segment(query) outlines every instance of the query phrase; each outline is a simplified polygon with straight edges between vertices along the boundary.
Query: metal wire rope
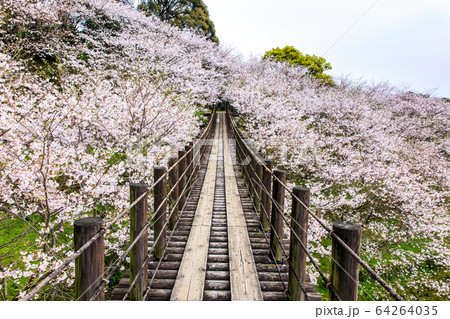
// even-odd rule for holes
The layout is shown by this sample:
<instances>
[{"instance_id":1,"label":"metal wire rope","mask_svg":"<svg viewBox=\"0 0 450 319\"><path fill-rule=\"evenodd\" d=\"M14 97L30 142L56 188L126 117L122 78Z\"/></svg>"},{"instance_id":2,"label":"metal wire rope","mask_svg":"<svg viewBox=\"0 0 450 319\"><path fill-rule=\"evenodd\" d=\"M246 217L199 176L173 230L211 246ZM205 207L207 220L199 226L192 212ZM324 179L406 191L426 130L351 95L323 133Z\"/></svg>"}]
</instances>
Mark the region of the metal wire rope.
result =
<instances>
[{"instance_id":1,"label":"metal wire rope","mask_svg":"<svg viewBox=\"0 0 450 319\"><path fill-rule=\"evenodd\" d=\"M91 298L91 300L95 299L106 284L118 268L120 264L126 257L131 250L137 242L146 232L148 227L152 227L164 215L160 215L157 219L149 220L143 227L141 231L127 249L116 262L116 265L113 269L104 279L104 280L96 290L94 294ZM189 183L197 171L193 170L181 194L179 194L176 204L180 201L182 196L190 189ZM160 210L170 195L178 185L180 181L180 177L177 182L170 191L165 197L161 204L154 210L155 212ZM150 250L149 255L154 251L154 246L160 239L162 235L162 231L154 241L153 245ZM175 210L176 206L175 205L171 212L169 218ZM169 221L167 221L162 228L166 227ZM183 174L182 177L186 174L188 170L186 169ZM193 165L193 161L192 161L187 168ZM144 267L142 264L140 269ZM196 155L200 152L198 151Z\"/></svg>"},{"instance_id":2,"label":"metal wire rope","mask_svg":"<svg viewBox=\"0 0 450 319\"><path fill-rule=\"evenodd\" d=\"M146 196L149 191L153 189L156 185L166 177L168 173L176 167L195 147L203 139L206 134L208 134L216 114L216 110L214 109L211 115L211 118L205 131L188 152L187 152L173 165L156 181L150 186L147 189L143 194L119 214L116 218L111 221L95 235L70 257L68 258L58 267L50 274L40 283L31 291L19 300L24 301L28 301L38 292L44 287L52 280L55 278L77 258L85 251L98 239L104 234L106 230L110 228L115 224L138 203Z\"/></svg>"},{"instance_id":3,"label":"metal wire rope","mask_svg":"<svg viewBox=\"0 0 450 319\"><path fill-rule=\"evenodd\" d=\"M340 296L337 293L332 285L331 285L329 280L320 268L318 264L307 249L303 244L301 240L295 232L293 233L314 266L320 275L327 285L327 288L332 291L332 292L338 300L341 300ZM293 268L291 263L279 237L271 222L270 226L277 240L282 248L284 254L293 270L298 283L299 283L303 292L307 295L306 291L303 287L302 283L300 283L299 276ZM262 188L265 192L270 198L272 203L276 205L278 209L277 211L282 215L281 211L282 211L281 207L278 204L268 190L264 187ZM261 205L264 211L265 216L269 221L270 217L264 205ZM261 202L261 199L257 193L256 195ZM253 182L251 178L249 180L252 184L253 188ZM273 254L272 250L269 251ZM260 222L260 223L262 227L262 223Z\"/></svg>"},{"instance_id":4,"label":"metal wire rope","mask_svg":"<svg viewBox=\"0 0 450 319\"><path fill-rule=\"evenodd\" d=\"M158 260L158 264L153 271L153 275L144 294L144 296L143 300L147 299L151 289L152 284L156 276L156 274L160 267L163 260L163 259ZM168 239L166 247L164 248L163 255L165 254L168 248L174 234L174 231L172 231ZM187 200L183 206L180 217L176 222L174 228L175 229L176 229L182 217L184 212L184 208L185 208L187 204ZM172 215L179 202L181 199L181 195L180 195L177 200L174 204L174 207L171 212L170 215ZM184 193L187 187L187 183L183 191ZM140 273L144 265L142 265L139 271ZM148 253L146 260L147 259L151 256ZM123 299L124 301L127 297L127 296L126 294ZM128 295L131 290L131 288L130 288L127 293ZM202 156L205 152L203 152Z\"/></svg>"},{"instance_id":5,"label":"metal wire rope","mask_svg":"<svg viewBox=\"0 0 450 319\"><path fill-rule=\"evenodd\" d=\"M160 259L157 266L154 271L152 278L148 285L146 292L144 295L144 301L148 296L148 292L150 291L151 287L156 275L156 273L159 269L160 266L163 259ZM164 255L166 252L173 236L174 231L172 231L162 254ZM169 216L169 219L175 211L175 209L178 205L181 199L181 195L179 197L175 203L174 202L174 207L170 213ZM180 217L182 217L185 208L187 204L187 201L184 202ZM180 220L180 218L179 218L176 223L174 228L175 230ZM127 295L131 291L131 287L123 299L124 300L126 299ZM186 191L188 186L186 185L184 189L183 188L183 193ZM147 256L148 259L150 256L150 252ZM191 178L188 180L190 181L193 176L191 174Z\"/></svg>"},{"instance_id":6,"label":"metal wire rope","mask_svg":"<svg viewBox=\"0 0 450 319\"><path fill-rule=\"evenodd\" d=\"M322 277L326 284L328 289L332 291L332 292L338 300L341 300L340 296L338 295L329 279L324 275L317 263L313 258L309 250L304 245L297 233L293 231L292 226L282 212L282 208L279 204L268 191L265 186L260 184L262 190L270 197L271 201L278 209L276 210L278 214L282 217L284 221L307 255L317 270L321 273L321 277ZM335 259L331 257L331 258L355 283L362 288L358 281L349 274ZM284 248L281 244L280 238L275 231L276 237L282 248L285 256L288 257L286 252ZM306 232L304 228L295 220L291 218L291 222L293 222L305 232ZM373 296L363 289L365 293L371 297L374 300ZM261 206L264 208L266 217L269 218L266 211L264 206ZM258 200L261 200L257 193ZM298 275L296 274L297 279L298 281ZM250 180L254 180L252 177ZM271 225L271 226L273 230L273 226ZM259 178L260 177L256 175Z\"/></svg>"},{"instance_id":7,"label":"metal wire rope","mask_svg":"<svg viewBox=\"0 0 450 319\"><path fill-rule=\"evenodd\" d=\"M403 301L404 299L397 293L395 289L388 284L367 264L338 236L333 232L331 228L326 225L319 217L315 215L307 205L302 201L280 180L276 177L259 157L245 142L243 138L242 134L232 119L229 113L229 120L232 125L233 129L237 134L245 146L249 154L252 155L255 160L259 164L267 171L271 174L273 178L277 180L283 188L305 208L309 213L324 229L328 231L329 235L337 241L345 250L352 255L352 256L387 292L398 301Z\"/></svg>"}]
</instances>

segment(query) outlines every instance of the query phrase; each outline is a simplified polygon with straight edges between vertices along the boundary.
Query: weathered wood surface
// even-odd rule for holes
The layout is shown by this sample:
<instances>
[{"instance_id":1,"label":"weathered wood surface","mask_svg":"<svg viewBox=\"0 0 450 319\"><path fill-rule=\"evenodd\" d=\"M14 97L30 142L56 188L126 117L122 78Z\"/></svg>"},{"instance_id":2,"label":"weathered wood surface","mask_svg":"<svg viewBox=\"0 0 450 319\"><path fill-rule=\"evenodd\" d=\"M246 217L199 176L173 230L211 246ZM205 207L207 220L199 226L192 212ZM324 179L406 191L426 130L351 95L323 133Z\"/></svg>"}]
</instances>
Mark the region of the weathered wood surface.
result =
<instances>
[{"instance_id":1,"label":"weathered wood surface","mask_svg":"<svg viewBox=\"0 0 450 319\"><path fill-rule=\"evenodd\" d=\"M261 193L261 212L260 217L261 225L261 229L266 232L270 232L270 225L271 215L272 203L270 195L272 192L272 177L273 161L267 160L264 162L267 168L262 170L262 181L264 189Z\"/></svg>"},{"instance_id":2,"label":"weathered wood surface","mask_svg":"<svg viewBox=\"0 0 450 319\"><path fill-rule=\"evenodd\" d=\"M247 227L238 189L236 178L234 172L233 165L225 123L223 120L224 133L223 136L224 150L224 164L227 214L227 223L230 265L229 265L231 288L231 299L248 301L259 300L263 300L263 296L261 290L248 234Z\"/></svg>"},{"instance_id":3,"label":"weathered wood surface","mask_svg":"<svg viewBox=\"0 0 450 319\"><path fill-rule=\"evenodd\" d=\"M231 300L229 268L228 245L227 222L225 196L224 171L223 158L223 127L220 125L218 148L219 152L217 160L216 181L214 197L213 217L212 222L208 254L207 273L205 283L203 301L227 301Z\"/></svg>"},{"instance_id":4,"label":"weathered wood surface","mask_svg":"<svg viewBox=\"0 0 450 319\"><path fill-rule=\"evenodd\" d=\"M265 301L285 301L289 300L286 292L288 285L288 275L289 267L287 259L283 258L281 264L274 264L269 257L269 250L270 234L261 232L260 223L260 218L253 208L253 204L239 168L239 166L235 166L235 172L237 177L239 190L244 210L250 240L252 248L262 292ZM321 301L322 299L320 294L316 292L315 284L311 283L309 275L307 273L305 286L310 301ZM289 252L289 240L285 235L284 240L284 249Z\"/></svg>"},{"instance_id":5,"label":"weathered wood surface","mask_svg":"<svg viewBox=\"0 0 450 319\"><path fill-rule=\"evenodd\" d=\"M358 293L359 271L360 265L356 259L343 247L333 238L332 243L331 273L330 280L337 293L342 300L343 301L357 301ZM361 241L361 234L362 230L361 226L346 222L335 222L333 225L333 229L336 235L354 251L358 256L360 255ZM334 301L338 299L334 295L330 290L330 300Z\"/></svg>"},{"instance_id":6,"label":"weathered wood surface","mask_svg":"<svg viewBox=\"0 0 450 319\"><path fill-rule=\"evenodd\" d=\"M168 181L168 191L172 190L169 196L168 200L169 222L168 226L170 230L175 229L176 224L179 218L179 212L178 205L176 204L179 193L179 185L177 184L178 178L178 165L175 165L177 161L177 157L171 157L168 162L168 167L175 167L169 172Z\"/></svg>"},{"instance_id":7,"label":"weathered wood surface","mask_svg":"<svg viewBox=\"0 0 450 319\"><path fill-rule=\"evenodd\" d=\"M140 271L148 252L148 229L145 234L140 238L130 252L130 275L132 280L137 276L139 276L131 292L130 299L138 301L143 299L143 295L148 283L148 268L146 264L140 273ZM144 198L135 205L130 211L130 241L133 242L141 232L148 220L148 193ZM148 185L146 184L130 184L130 204L135 201L145 193L147 193Z\"/></svg>"},{"instance_id":8,"label":"weathered wood surface","mask_svg":"<svg viewBox=\"0 0 450 319\"><path fill-rule=\"evenodd\" d=\"M291 264L290 266L288 290L291 300L298 301L306 300L306 297L300 286L305 285L306 273L306 265L307 257L303 247L307 247L308 212L306 207L309 207L310 193L309 189L294 187L293 192L296 197L301 200L301 204L293 195L292 201L291 220L290 249L289 253ZM305 206L301 205L302 202Z\"/></svg>"},{"instance_id":9,"label":"weathered wood surface","mask_svg":"<svg viewBox=\"0 0 450 319\"><path fill-rule=\"evenodd\" d=\"M162 258L164 251L166 247L167 235L167 227L166 223L167 219L167 202L166 198L167 190L167 184L166 169L163 167L155 167L154 170L154 180L156 181L161 180L154 186L154 215L153 219L154 241L155 242L154 247L153 254L154 258L158 260Z\"/></svg>"},{"instance_id":10,"label":"weathered wood surface","mask_svg":"<svg viewBox=\"0 0 450 319\"><path fill-rule=\"evenodd\" d=\"M196 301L203 300L203 294L205 282L209 243L213 209L213 201L210 199L214 197L217 164L219 133L219 125L216 125L215 136L203 186L197 206L196 212L177 277L171 296L171 301Z\"/></svg>"},{"instance_id":11,"label":"weathered wood surface","mask_svg":"<svg viewBox=\"0 0 450 319\"><path fill-rule=\"evenodd\" d=\"M179 211L180 219L175 230L168 231L168 247L162 261L152 260L148 264L150 291L147 300L156 301L169 301L175 280L180 267L181 261L194 217L195 212L202 188L203 180L205 176L207 165L209 152L211 147L207 146L207 153L203 162L199 170L197 178L186 201L186 206ZM109 293L109 298L113 300L122 300L130 284L130 275L128 269L117 286ZM152 247L154 235L152 230L150 230L148 247ZM162 285L161 279L173 279L173 282L166 282ZM154 282L151 281L154 275ZM156 267L158 269L155 274Z\"/></svg>"},{"instance_id":12,"label":"weathered wood surface","mask_svg":"<svg viewBox=\"0 0 450 319\"><path fill-rule=\"evenodd\" d=\"M281 262L283 257L283 252L281 246L283 242L283 230L284 226L283 221L284 210L285 194L285 190L282 184L286 185L286 172L279 170L274 170L274 175L272 191L273 200L272 207L271 218L270 241L271 252L269 256L276 262Z\"/></svg>"},{"instance_id":13,"label":"weathered wood surface","mask_svg":"<svg viewBox=\"0 0 450 319\"><path fill-rule=\"evenodd\" d=\"M202 300L209 301L227 301L232 300L232 288L230 272L231 255L230 234L228 230L228 219L227 212L230 208L226 198L225 187L224 142L223 137L226 126L218 125L217 156L212 157L217 163L215 173L214 193L209 199L213 206L209 235L209 243L206 242L207 256L204 274L204 283ZM245 222L243 229L247 232L254 261L261 294L263 300L272 301L289 300L286 292L288 284L288 264L284 257L281 264L276 265L269 260L269 246L270 234L260 232L260 216L255 212L253 200L249 197L249 193L239 166L235 165L234 169L235 179ZM207 155L202 164L192 190L186 201L186 208L180 212L180 221L175 230L168 232L168 238L172 235L172 239L168 242L168 248L163 260L159 261L153 260L149 262L149 280L151 287L148 300L171 300L173 291L182 261L188 239L191 233L195 214L197 210L209 162ZM130 283L128 270L125 276L111 293L111 299L118 300L122 299ZM315 288L307 274L305 286L310 300L321 300L320 295L315 292ZM289 238L284 238L284 248L289 252ZM230 152L234 155L235 151L233 143L229 143ZM212 148L210 144L206 146L208 155ZM158 269L155 274L155 268L159 265ZM153 275L155 279L151 282ZM149 247L154 243L150 242ZM151 233L149 238L153 238Z\"/></svg>"},{"instance_id":14,"label":"weathered wood surface","mask_svg":"<svg viewBox=\"0 0 450 319\"><path fill-rule=\"evenodd\" d=\"M75 260L75 290L76 300L83 301L89 300L94 294L96 289L102 281L104 269L104 245L103 236L98 239ZM103 224L102 218L96 217L90 217L77 220L74 224L74 252L79 249L100 231ZM95 300L100 301L104 300L104 294L102 290Z\"/></svg>"}]
</instances>

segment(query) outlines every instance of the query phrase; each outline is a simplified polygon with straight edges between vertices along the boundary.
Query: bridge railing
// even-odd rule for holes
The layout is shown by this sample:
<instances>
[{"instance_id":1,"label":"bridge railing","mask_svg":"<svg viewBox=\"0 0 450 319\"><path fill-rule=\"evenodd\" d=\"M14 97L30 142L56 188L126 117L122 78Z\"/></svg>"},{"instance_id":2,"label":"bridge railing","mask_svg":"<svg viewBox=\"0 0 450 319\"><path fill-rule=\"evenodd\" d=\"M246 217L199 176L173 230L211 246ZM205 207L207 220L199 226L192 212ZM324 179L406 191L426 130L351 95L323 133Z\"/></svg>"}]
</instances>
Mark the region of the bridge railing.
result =
<instances>
[{"instance_id":1,"label":"bridge railing","mask_svg":"<svg viewBox=\"0 0 450 319\"><path fill-rule=\"evenodd\" d=\"M211 114L209 122L204 131L195 143L191 142L182 150L178 150L178 157L171 157L168 163L169 168L160 167L154 168L154 183L150 186L146 184L130 184L130 205L105 225L103 219L98 217L87 217L74 222L74 253L44 278L20 300L27 301L32 300L35 295L75 262L75 300L82 300L86 301L103 300L105 288L109 281L121 266L128 256L130 257L130 286L122 299L141 300L146 300L149 294L157 272L165 255L173 233L167 237L167 229L175 230L186 207L186 200L194 184L201 160L205 154L214 130L214 125L217 115L214 108ZM130 244L107 270L104 266L104 245L103 240L106 232L129 214ZM151 279L148 278L148 263L152 258L158 262ZM149 250L148 243L149 228L153 228L153 243ZM148 197L152 190L154 195L153 210L149 208Z\"/></svg>"},{"instance_id":2,"label":"bridge railing","mask_svg":"<svg viewBox=\"0 0 450 319\"><path fill-rule=\"evenodd\" d=\"M337 222L330 227L309 208L310 190L305 188L295 187L291 190L287 185L286 172L279 170L273 170L273 162L265 159L256 150L248 144L242 132L237 126L229 109L227 122L235 142L236 158L240 166L256 211L260 216L260 227L265 236L270 248L270 258L276 265L281 278L280 264L284 258L289 264L288 287L284 287L288 293L288 297L292 300L309 300L306 284L306 264L308 259L325 283L328 290L330 300L343 300L348 301L357 300L359 283L359 269L361 265L376 282L382 286L393 299L400 301L404 299L365 262L360 257L361 235L361 227L347 222ZM308 220L311 216L332 237L331 268L329 278L321 268L318 262L307 247ZM285 216L285 196L287 192L292 198L292 210L290 216ZM283 236L285 226L290 232L290 238L289 253L283 246Z\"/></svg>"}]
</instances>

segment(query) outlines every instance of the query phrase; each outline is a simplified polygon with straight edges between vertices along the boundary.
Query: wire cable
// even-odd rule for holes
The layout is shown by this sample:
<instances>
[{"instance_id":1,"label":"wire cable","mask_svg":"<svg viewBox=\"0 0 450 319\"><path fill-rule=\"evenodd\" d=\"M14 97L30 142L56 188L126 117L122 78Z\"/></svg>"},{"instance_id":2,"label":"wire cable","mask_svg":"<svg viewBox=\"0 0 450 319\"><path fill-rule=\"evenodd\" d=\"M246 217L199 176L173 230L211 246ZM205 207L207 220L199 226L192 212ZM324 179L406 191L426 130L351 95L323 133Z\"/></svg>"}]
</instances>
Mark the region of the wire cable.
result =
<instances>
[{"instance_id":1,"label":"wire cable","mask_svg":"<svg viewBox=\"0 0 450 319\"><path fill-rule=\"evenodd\" d=\"M237 127L228 111L229 120L233 129L236 133L235 136L237 136L247 149L247 153L253 157L253 159L272 175L272 178L276 179L285 190L303 206L309 213L330 235L333 238L349 253L350 253L355 260L379 283L392 297L399 301L405 300L397 293L395 289L388 284L367 264L340 238L333 232L331 228L327 226L325 222L321 220L317 215L312 212L310 208L302 201L280 180L275 176L260 158L247 144L244 139L241 131Z\"/></svg>"}]
</instances>

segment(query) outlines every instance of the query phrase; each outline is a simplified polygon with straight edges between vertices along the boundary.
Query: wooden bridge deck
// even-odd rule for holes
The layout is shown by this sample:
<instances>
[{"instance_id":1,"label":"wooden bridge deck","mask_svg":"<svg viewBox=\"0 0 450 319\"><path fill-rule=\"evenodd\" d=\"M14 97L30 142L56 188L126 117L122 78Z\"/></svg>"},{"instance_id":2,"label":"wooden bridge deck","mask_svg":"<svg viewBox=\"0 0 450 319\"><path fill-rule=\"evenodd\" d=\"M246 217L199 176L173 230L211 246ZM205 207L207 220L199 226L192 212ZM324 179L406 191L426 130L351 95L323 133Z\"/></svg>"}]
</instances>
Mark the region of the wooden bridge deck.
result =
<instances>
[{"instance_id":1,"label":"wooden bridge deck","mask_svg":"<svg viewBox=\"0 0 450 319\"><path fill-rule=\"evenodd\" d=\"M207 154L202 162L190 194L186 202L185 210L180 213L180 219L177 229L168 232L169 243L166 255L162 261L153 260L149 261L149 281L151 289L147 300L203 300L207 301L248 300L268 300L273 301L288 300L287 293L288 265L286 260L277 265L269 261L269 246L265 237L270 235L260 231L259 218L255 210L239 166L232 162L233 144L229 142L224 113L219 113L215 127L214 142L208 148ZM122 300L130 285L129 270L110 294L111 300ZM308 280L305 286L310 300L321 300L320 294L316 293L314 285ZM284 246L289 252L289 242L286 238ZM152 230L148 238L153 238ZM160 268L155 273L158 263Z\"/></svg>"}]
</instances>

